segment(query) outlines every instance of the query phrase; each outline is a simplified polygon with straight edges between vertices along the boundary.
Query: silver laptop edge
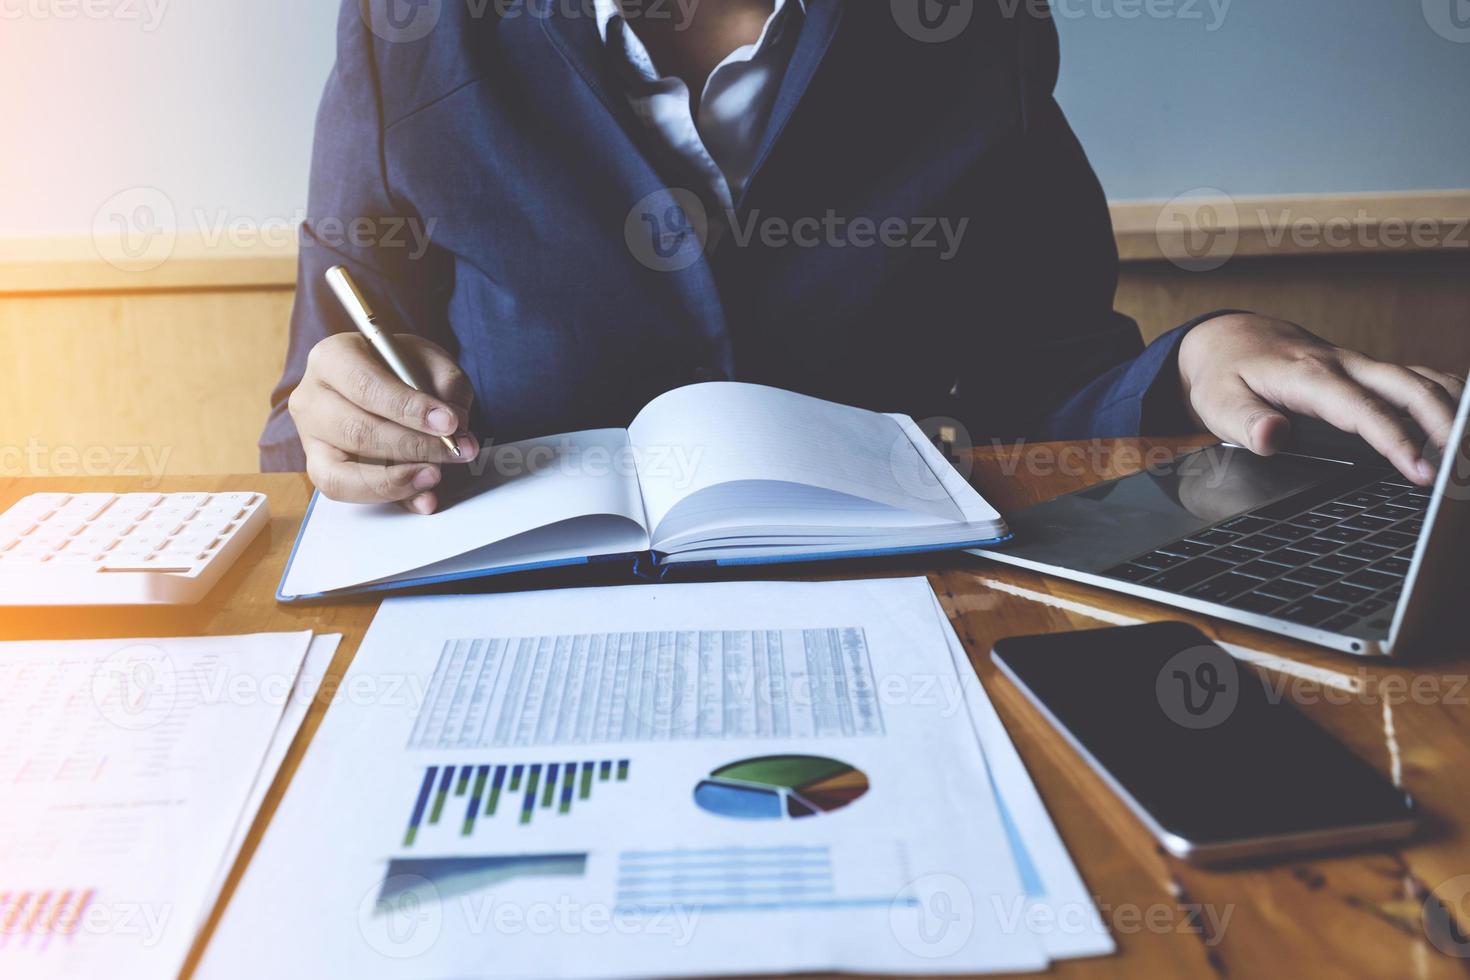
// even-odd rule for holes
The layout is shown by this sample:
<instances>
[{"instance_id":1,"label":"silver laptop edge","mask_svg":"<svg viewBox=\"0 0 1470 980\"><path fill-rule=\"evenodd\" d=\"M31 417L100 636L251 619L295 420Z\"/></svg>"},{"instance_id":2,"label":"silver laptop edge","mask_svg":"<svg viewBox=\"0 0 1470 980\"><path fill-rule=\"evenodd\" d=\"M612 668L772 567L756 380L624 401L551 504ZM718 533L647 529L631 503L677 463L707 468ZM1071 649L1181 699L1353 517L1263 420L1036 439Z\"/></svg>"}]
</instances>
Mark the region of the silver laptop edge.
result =
<instances>
[{"instance_id":1,"label":"silver laptop edge","mask_svg":"<svg viewBox=\"0 0 1470 980\"><path fill-rule=\"evenodd\" d=\"M1350 635L1298 624L1267 614L1259 614L1049 562L1038 561L1011 554L1002 548L973 550L969 553L1006 565L1020 567L1282 635L1358 656L1408 655L1433 638L1437 614L1442 617L1447 610L1428 608L1444 601L1443 579L1457 567L1470 565L1469 549L1455 547L1455 539L1470 530L1470 446L1466 446L1467 419L1470 415L1470 388L1459 403L1451 435L1431 495L1401 594L1394 606L1390 627L1380 636ZM1445 500L1451 496L1465 507L1446 507Z\"/></svg>"}]
</instances>

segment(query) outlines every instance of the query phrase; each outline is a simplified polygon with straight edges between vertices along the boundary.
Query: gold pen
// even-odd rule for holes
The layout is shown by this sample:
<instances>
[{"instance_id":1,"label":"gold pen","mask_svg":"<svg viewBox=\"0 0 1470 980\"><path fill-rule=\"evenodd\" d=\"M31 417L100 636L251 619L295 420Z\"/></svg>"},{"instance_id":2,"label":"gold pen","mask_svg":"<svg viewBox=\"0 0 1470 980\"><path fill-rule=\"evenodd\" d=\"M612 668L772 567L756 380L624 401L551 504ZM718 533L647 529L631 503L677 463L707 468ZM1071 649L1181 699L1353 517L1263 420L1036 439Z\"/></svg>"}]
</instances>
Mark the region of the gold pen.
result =
<instances>
[{"instance_id":1,"label":"gold pen","mask_svg":"<svg viewBox=\"0 0 1470 980\"><path fill-rule=\"evenodd\" d=\"M433 394L428 385L424 383L410 361L404 357L389 333L381 328L371 307L345 268L338 264L326 271L325 279L356 327L384 362L403 383L418 391ZM454 438L440 435L441 440L457 459L463 457Z\"/></svg>"}]
</instances>

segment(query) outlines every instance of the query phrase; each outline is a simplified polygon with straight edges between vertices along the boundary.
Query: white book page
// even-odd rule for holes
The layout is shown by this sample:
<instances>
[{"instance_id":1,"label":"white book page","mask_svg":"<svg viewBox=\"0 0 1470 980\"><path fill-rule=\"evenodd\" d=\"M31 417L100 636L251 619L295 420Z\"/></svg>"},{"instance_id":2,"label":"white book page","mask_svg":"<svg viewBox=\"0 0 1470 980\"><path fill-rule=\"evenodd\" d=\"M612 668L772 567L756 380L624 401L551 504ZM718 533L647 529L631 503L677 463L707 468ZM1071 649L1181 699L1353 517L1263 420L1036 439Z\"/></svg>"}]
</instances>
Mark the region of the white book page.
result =
<instances>
[{"instance_id":1,"label":"white book page","mask_svg":"<svg viewBox=\"0 0 1470 980\"><path fill-rule=\"evenodd\" d=\"M298 545L281 591L288 596L314 595L385 579L436 564L534 530L585 517L607 515L622 519L624 530L606 543L622 552L633 541L638 550L647 547L637 473L625 429L603 429L553 436L487 448L470 466L479 474L484 488L430 516L412 514L393 504L373 505L346 504L318 496ZM586 554L597 553L596 542L588 541Z\"/></svg>"},{"instance_id":2,"label":"white book page","mask_svg":"<svg viewBox=\"0 0 1470 980\"><path fill-rule=\"evenodd\" d=\"M661 523L684 501L711 487L738 481L775 481L815 487L947 521L966 521L965 511L953 500L948 482L935 474L930 461L917 449L903 425L893 417L764 386L739 383L709 383L672 390L649 403L629 427L630 440L639 460L643 494L652 538L659 540ZM651 466L651 462L675 460L682 465Z\"/></svg>"}]
</instances>

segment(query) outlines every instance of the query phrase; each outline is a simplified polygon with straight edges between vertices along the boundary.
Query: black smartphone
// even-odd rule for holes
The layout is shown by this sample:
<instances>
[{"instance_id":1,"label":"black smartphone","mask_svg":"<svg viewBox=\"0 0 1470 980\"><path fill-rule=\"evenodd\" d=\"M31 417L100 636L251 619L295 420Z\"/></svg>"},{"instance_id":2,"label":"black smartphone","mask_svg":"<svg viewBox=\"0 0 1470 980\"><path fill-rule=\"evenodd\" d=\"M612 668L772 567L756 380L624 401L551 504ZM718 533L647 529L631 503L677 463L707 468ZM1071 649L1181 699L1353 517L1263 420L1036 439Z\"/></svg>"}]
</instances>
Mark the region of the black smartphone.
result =
<instances>
[{"instance_id":1,"label":"black smartphone","mask_svg":"<svg viewBox=\"0 0 1470 980\"><path fill-rule=\"evenodd\" d=\"M1413 834L1416 818L1414 800L1320 728L1282 695L1275 695L1262 678L1187 623L1161 622L1136 626L1005 639L994 644L992 659L1140 818L1169 853L1201 864L1401 839Z\"/></svg>"}]
</instances>

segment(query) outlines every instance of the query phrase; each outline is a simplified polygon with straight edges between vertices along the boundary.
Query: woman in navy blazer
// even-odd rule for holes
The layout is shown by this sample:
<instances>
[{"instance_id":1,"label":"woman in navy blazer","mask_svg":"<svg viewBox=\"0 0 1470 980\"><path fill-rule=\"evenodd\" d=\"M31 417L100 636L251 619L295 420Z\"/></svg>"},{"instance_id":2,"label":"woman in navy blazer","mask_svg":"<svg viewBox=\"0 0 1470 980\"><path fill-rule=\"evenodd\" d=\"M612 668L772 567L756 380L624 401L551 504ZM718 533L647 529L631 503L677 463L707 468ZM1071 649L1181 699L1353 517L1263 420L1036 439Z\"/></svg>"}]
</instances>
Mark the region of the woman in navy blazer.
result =
<instances>
[{"instance_id":1,"label":"woman in navy blazer","mask_svg":"<svg viewBox=\"0 0 1470 980\"><path fill-rule=\"evenodd\" d=\"M1145 346L1135 322L1112 309L1118 261L1104 193L1055 100L1059 46L1053 21L1038 4L985 0L808 0L792 13L784 64L747 149L754 164L729 203L631 107L629 77L587 0L345 0L339 20L338 55L319 113L288 360L260 446L264 469L306 469L323 492L343 500L394 500L428 514L450 455L436 435L457 433L468 458L477 435L500 440L626 423L647 400L679 384L721 378L769 384L876 410L952 418L983 437L1075 438L1205 429L1264 453L1281 446L1290 411L1315 415L1364 436L1417 483L1432 479L1423 439L1445 440L1463 381L1428 369L1394 367L1329 345L1292 324L1234 311L1204 315ZM772 0L667 0L681 24L652 18L650 0L620 0L623 18L659 67L699 93L717 62L760 37ZM406 389L373 359L322 280L325 269L342 263L429 368L438 398Z\"/></svg>"}]
</instances>

